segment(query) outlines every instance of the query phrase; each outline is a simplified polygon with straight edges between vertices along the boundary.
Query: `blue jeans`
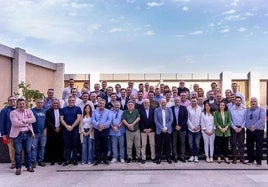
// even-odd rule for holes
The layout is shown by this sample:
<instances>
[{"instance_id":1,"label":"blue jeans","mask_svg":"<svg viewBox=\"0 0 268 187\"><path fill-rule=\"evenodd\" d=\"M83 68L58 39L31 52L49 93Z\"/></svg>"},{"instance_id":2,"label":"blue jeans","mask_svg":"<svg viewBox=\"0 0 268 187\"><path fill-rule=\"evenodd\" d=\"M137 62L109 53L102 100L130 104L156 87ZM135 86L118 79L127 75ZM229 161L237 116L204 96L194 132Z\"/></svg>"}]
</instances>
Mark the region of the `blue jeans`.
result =
<instances>
[{"instance_id":1,"label":"blue jeans","mask_svg":"<svg viewBox=\"0 0 268 187\"><path fill-rule=\"evenodd\" d=\"M200 147L199 144L200 144L201 132L201 131L194 133L190 131L188 131L188 137L190 149L191 156L198 156Z\"/></svg>"},{"instance_id":2,"label":"blue jeans","mask_svg":"<svg viewBox=\"0 0 268 187\"><path fill-rule=\"evenodd\" d=\"M124 156L125 151L124 144L125 138L124 134L120 136L111 136L112 144L113 158L117 159L118 157L118 143L119 143L120 159L124 159L125 154Z\"/></svg>"},{"instance_id":3,"label":"blue jeans","mask_svg":"<svg viewBox=\"0 0 268 187\"><path fill-rule=\"evenodd\" d=\"M32 163L39 162L43 162L44 160L45 147L47 140L47 136L42 133L37 133L36 132L35 137L32 141Z\"/></svg>"},{"instance_id":4,"label":"blue jeans","mask_svg":"<svg viewBox=\"0 0 268 187\"><path fill-rule=\"evenodd\" d=\"M91 139L89 135L87 136L83 136L82 151L82 163L87 163L91 162L92 164L93 160L93 147L94 139Z\"/></svg>"},{"instance_id":5,"label":"blue jeans","mask_svg":"<svg viewBox=\"0 0 268 187\"><path fill-rule=\"evenodd\" d=\"M20 169L21 167L22 150L24 150L25 156L25 164L26 168L32 167L31 166L31 151L32 139L30 134L28 133L19 133L19 134L16 138L12 139L14 140L15 154L15 159L16 169Z\"/></svg>"}]
</instances>

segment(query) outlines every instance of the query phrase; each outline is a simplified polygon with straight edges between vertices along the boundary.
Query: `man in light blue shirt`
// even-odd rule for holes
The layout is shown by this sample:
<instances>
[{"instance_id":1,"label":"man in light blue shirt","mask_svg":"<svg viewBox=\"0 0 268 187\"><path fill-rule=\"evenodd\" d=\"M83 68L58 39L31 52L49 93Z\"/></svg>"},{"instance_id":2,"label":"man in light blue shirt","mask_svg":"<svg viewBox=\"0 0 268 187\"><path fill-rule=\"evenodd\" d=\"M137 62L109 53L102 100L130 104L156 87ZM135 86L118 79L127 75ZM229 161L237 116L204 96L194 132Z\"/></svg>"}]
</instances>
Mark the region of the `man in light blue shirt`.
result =
<instances>
[{"instance_id":1,"label":"man in light blue shirt","mask_svg":"<svg viewBox=\"0 0 268 187\"><path fill-rule=\"evenodd\" d=\"M232 163L235 164L237 163L237 158L238 154L240 158L240 162L246 164L246 162L244 158L244 150L245 130L245 126L246 118L245 113L246 115L246 110L242 105L242 98L238 96L237 95L235 102L235 107L230 110L231 116L231 129L232 145L233 155L234 157ZM238 151L237 149L238 147Z\"/></svg>"},{"instance_id":2,"label":"man in light blue shirt","mask_svg":"<svg viewBox=\"0 0 268 187\"><path fill-rule=\"evenodd\" d=\"M257 164L258 167L259 165L260 167L263 154L263 145L264 137L265 119L266 115L264 109L258 106L258 102L256 98L253 96L250 100L251 108L247 109L246 116L246 127L247 141L248 159L249 159L248 163L250 164L254 163L254 160L256 160ZM256 143L256 153L255 155L254 147L254 143Z\"/></svg>"},{"instance_id":3,"label":"man in light blue shirt","mask_svg":"<svg viewBox=\"0 0 268 187\"><path fill-rule=\"evenodd\" d=\"M122 118L123 112L124 111L120 110L120 101L115 101L114 104L114 110L113 110L110 112L111 118L110 133L109 133L111 137L112 143L113 159L112 157L111 163L113 163L117 161L118 157L118 143L119 145L119 150L120 162L122 163L126 162L124 160L124 153L125 149L124 145L125 141L125 128L122 122Z\"/></svg>"},{"instance_id":4,"label":"man in light blue shirt","mask_svg":"<svg viewBox=\"0 0 268 187\"><path fill-rule=\"evenodd\" d=\"M94 129L95 141L95 147L97 160L96 161L94 164L94 166L99 165L101 162L102 157L105 165L108 165L109 163L107 159L108 145L108 138L110 129L111 119L110 112L109 110L105 108L106 101L103 99L99 101L99 108L95 110L94 111L92 117L92 121Z\"/></svg>"}]
</instances>

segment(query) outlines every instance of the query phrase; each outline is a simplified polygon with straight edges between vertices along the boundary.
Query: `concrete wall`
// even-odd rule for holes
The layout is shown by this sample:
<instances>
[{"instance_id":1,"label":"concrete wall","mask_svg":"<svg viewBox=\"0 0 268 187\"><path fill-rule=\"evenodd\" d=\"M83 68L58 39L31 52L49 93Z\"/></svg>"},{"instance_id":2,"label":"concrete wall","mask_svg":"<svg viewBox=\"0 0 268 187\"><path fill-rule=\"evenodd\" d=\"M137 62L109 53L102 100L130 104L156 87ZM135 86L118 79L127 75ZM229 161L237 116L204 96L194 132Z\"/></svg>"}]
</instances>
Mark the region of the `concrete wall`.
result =
<instances>
[{"instance_id":1,"label":"concrete wall","mask_svg":"<svg viewBox=\"0 0 268 187\"><path fill-rule=\"evenodd\" d=\"M12 63L11 58L10 58L3 56L0 55L0 72L1 88L0 106L3 106L4 103L8 101L7 100L8 96L10 96L12 92L11 89L12 85L11 84L11 77Z\"/></svg>"},{"instance_id":2,"label":"concrete wall","mask_svg":"<svg viewBox=\"0 0 268 187\"><path fill-rule=\"evenodd\" d=\"M32 88L37 89L46 94L48 88L54 88L55 84L55 70L48 69L43 67L28 63L26 63L26 82L30 84ZM37 79L38 77L38 81Z\"/></svg>"}]
</instances>

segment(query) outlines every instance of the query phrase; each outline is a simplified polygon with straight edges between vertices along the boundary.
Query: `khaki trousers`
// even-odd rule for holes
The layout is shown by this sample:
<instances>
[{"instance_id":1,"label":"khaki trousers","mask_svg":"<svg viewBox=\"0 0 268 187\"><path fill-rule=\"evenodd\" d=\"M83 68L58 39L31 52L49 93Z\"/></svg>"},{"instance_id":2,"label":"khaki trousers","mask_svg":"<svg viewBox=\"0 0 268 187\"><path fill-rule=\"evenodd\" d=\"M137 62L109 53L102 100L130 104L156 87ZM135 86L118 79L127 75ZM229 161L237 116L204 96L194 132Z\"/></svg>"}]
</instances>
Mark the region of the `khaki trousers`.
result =
<instances>
[{"instance_id":1,"label":"khaki trousers","mask_svg":"<svg viewBox=\"0 0 268 187\"><path fill-rule=\"evenodd\" d=\"M133 132L126 130L126 134L127 150L127 154L128 158L132 159L132 151L133 143L134 143L136 151L136 158L140 158L141 141L140 136L140 130L138 130L134 132Z\"/></svg>"},{"instance_id":2,"label":"khaki trousers","mask_svg":"<svg viewBox=\"0 0 268 187\"><path fill-rule=\"evenodd\" d=\"M151 159L155 159L155 132L145 133L142 132L141 135L142 148L141 149L142 159L145 160L146 160L146 151L147 141L147 137L149 137L149 141L151 154Z\"/></svg>"}]
</instances>

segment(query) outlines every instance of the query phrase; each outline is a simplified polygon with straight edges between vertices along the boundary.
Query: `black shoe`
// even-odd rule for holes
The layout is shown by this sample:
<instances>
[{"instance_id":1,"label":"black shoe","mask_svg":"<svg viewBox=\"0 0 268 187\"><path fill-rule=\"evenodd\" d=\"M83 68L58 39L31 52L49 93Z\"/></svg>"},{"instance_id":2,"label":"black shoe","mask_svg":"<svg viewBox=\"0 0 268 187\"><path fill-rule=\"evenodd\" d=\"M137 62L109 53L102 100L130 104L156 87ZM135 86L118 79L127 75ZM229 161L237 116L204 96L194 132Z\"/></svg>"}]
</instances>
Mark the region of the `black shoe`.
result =
<instances>
[{"instance_id":1,"label":"black shoe","mask_svg":"<svg viewBox=\"0 0 268 187\"><path fill-rule=\"evenodd\" d=\"M75 160L73 160L73 165L76 166L78 165L78 162Z\"/></svg>"},{"instance_id":2,"label":"black shoe","mask_svg":"<svg viewBox=\"0 0 268 187\"><path fill-rule=\"evenodd\" d=\"M152 159L152 162L155 163L156 163L157 160L156 159Z\"/></svg>"},{"instance_id":3,"label":"black shoe","mask_svg":"<svg viewBox=\"0 0 268 187\"><path fill-rule=\"evenodd\" d=\"M145 164L145 160L142 159L141 162L141 164Z\"/></svg>"},{"instance_id":4,"label":"black shoe","mask_svg":"<svg viewBox=\"0 0 268 187\"><path fill-rule=\"evenodd\" d=\"M15 164L11 164L10 169L12 169L16 168Z\"/></svg>"},{"instance_id":5,"label":"black shoe","mask_svg":"<svg viewBox=\"0 0 268 187\"><path fill-rule=\"evenodd\" d=\"M129 163L131 162L131 158L128 158L126 162Z\"/></svg>"},{"instance_id":6,"label":"black shoe","mask_svg":"<svg viewBox=\"0 0 268 187\"><path fill-rule=\"evenodd\" d=\"M65 161L63 164L63 166L67 166L67 165L71 164L71 161Z\"/></svg>"},{"instance_id":7,"label":"black shoe","mask_svg":"<svg viewBox=\"0 0 268 187\"><path fill-rule=\"evenodd\" d=\"M161 162L161 160L159 158L156 162L157 165L158 163L158 166Z\"/></svg>"},{"instance_id":8,"label":"black shoe","mask_svg":"<svg viewBox=\"0 0 268 187\"><path fill-rule=\"evenodd\" d=\"M179 162L178 161L177 158L174 158L173 161L175 163Z\"/></svg>"},{"instance_id":9,"label":"black shoe","mask_svg":"<svg viewBox=\"0 0 268 187\"><path fill-rule=\"evenodd\" d=\"M42 167L45 167L47 165L43 162L38 162L38 165Z\"/></svg>"},{"instance_id":10,"label":"black shoe","mask_svg":"<svg viewBox=\"0 0 268 187\"><path fill-rule=\"evenodd\" d=\"M94 162L93 166L96 166L100 164L101 162L102 161L98 160Z\"/></svg>"},{"instance_id":11,"label":"black shoe","mask_svg":"<svg viewBox=\"0 0 268 187\"><path fill-rule=\"evenodd\" d=\"M180 162L186 163L186 161L184 157L180 159L182 161Z\"/></svg>"},{"instance_id":12,"label":"black shoe","mask_svg":"<svg viewBox=\"0 0 268 187\"><path fill-rule=\"evenodd\" d=\"M51 166L55 165L55 162L54 161L50 163Z\"/></svg>"},{"instance_id":13,"label":"black shoe","mask_svg":"<svg viewBox=\"0 0 268 187\"><path fill-rule=\"evenodd\" d=\"M104 160L104 162L102 162L106 165L109 165L109 161L108 160Z\"/></svg>"},{"instance_id":14,"label":"black shoe","mask_svg":"<svg viewBox=\"0 0 268 187\"><path fill-rule=\"evenodd\" d=\"M171 159L167 159L167 161L169 164L173 164L172 163Z\"/></svg>"},{"instance_id":15,"label":"black shoe","mask_svg":"<svg viewBox=\"0 0 268 187\"><path fill-rule=\"evenodd\" d=\"M141 162L142 159L141 158L137 158L137 162Z\"/></svg>"},{"instance_id":16,"label":"black shoe","mask_svg":"<svg viewBox=\"0 0 268 187\"><path fill-rule=\"evenodd\" d=\"M32 168L36 168L36 163L34 163L36 162L32 163Z\"/></svg>"}]
</instances>

